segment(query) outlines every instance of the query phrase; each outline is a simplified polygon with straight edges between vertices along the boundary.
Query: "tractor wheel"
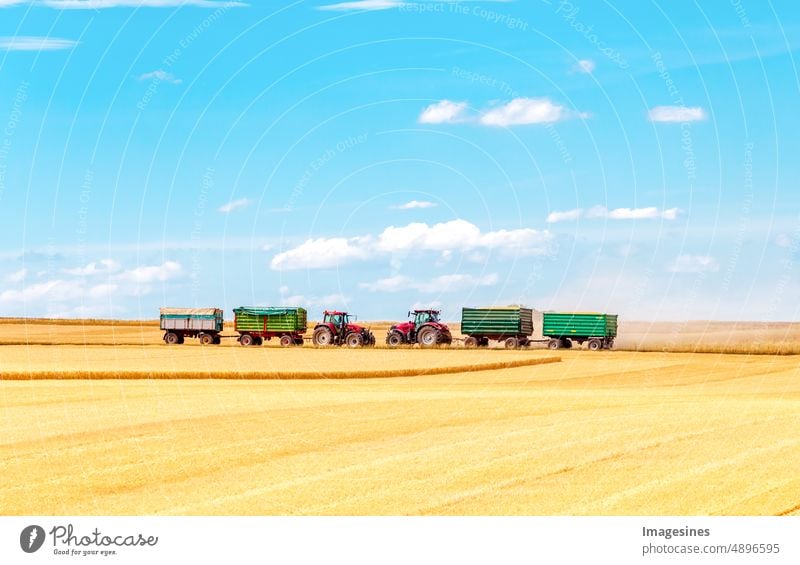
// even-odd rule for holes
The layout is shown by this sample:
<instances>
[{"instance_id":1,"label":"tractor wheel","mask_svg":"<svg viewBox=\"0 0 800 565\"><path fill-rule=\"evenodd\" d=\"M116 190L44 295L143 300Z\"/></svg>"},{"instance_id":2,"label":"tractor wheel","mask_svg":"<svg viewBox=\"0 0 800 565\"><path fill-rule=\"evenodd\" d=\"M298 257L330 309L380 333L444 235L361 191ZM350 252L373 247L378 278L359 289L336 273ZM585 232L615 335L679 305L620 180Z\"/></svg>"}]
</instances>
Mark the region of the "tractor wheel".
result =
<instances>
[{"instance_id":1,"label":"tractor wheel","mask_svg":"<svg viewBox=\"0 0 800 565\"><path fill-rule=\"evenodd\" d=\"M248 334L244 334L240 336L239 341L242 346L248 347L254 345L255 341L255 340L252 335Z\"/></svg>"},{"instance_id":2,"label":"tractor wheel","mask_svg":"<svg viewBox=\"0 0 800 565\"><path fill-rule=\"evenodd\" d=\"M204 333L202 333L198 335L198 339L201 345L210 345L214 343L214 336Z\"/></svg>"},{"instance_id":3,"label":"tractor wheel","mask_svg":"<svg viewBox=\"0 0 800 565\"><path fill-rule=\"evenodd\" d=\"M439 343L443 345L450 345L452 342L452 337L450 333L444 333L444 332L440 334L440 341Z\"/></svg>"},{"instance_id":4,"label":"tractor wheel","mask_svg":"<svg viewBox=\"0 0 800 565\"><path fill-rule=\"evenodd\" d=\"M589 350L593 351L597 351L601 350L603 346L601 340L597 339L591 339L593 340L589 340L588 345Z\"/></svg>"},{"instance_id":5,"label":"tractor wheel","mask_svg":"<svg viewBox=\"0 0 800 565\"><path fill-rule=\"evenodd\" d=\"M432 327L425 327L418 333L417 340L420 345L425 348L435 347L439 342L439 336L440 332Z\"/></svg>"},{"instance_id":6,"label":"tractor wheel","mask_svg":"<svg viewBox=\"0 0 800 565\"><path fill-rule=\"evenodd\" d=\"M168 345L175 345L180 343L180 340L179 335L173 332L170 332L165 335L164 340Z\"/></svg>"},{"instance_id":7,"label":"tractor wheel","mask_svg":"<svg viewBox=\"0 0 800 565\"><path fill-rule=\"evenodd\" d=\"M464 342L465 349L466 348L473 349L478 347L479 344L479 340L475 337L467 337Z\"/></svg>"},{"instance_id":8,"label":"tractor wheel","mask_svg":"<svg viewBox=\"0 0 800 565\"><path fill-rule=\"evenodd\" d=\"M294 339L289 335L282 335L279 342L282 347L288 347L294 345Z\"/></svg>"},{"instance_id":9,"label":"tractor wheel","mask_svg":"<svg viewBox=\"0 0 800 565\"><path fill-rule=\"evenodd\" d=\"M557 339L551 339L548 343L548 348L552 350L556 350L561 348L562 344L561 340Z\"/></svg>"},{"instance_id":10,"label":"tractor wheel","mask_svg":"<svg viewBox=\"0 0 800 565\"><path fill-rule=\"evenodd\" d=\"M386 344L390 347L397 347L403 344L405 341L403 334L398 331L392 331L387 335L386 340Z\"/></svg>"},{"instance_id":11,"label":"tractor wheel","mask_svg":"<svg viewBox=\"0 0 800 565\"><path fill-rule=\"evenodd\" d=\"M316 329L315 328L312 339L314 345L323 347L332 345L334 340L333 335L329 328L325 327L320 327Z\"/></svg>"},{"instance_id":12,"label":"tractor wheel","mask_svg":"<svg viewBox=\"0 0 800 565\"><path fill-rule=\"evenodd\" d=\"M364 346L364 341L363 337L360 333L354 332L350 332L345 338L345 343L348 347L353 348L358 348Z\"/></svg>"},{"instance_id":13,"label":"tractor wheel","mask_svg":"<svg viewBox=\"0 0 800 565\"><path fill-rule=\"evenodd\" d=\"M508 349L517 349L519 346L519 340L515 337L510 337L505 340L505 348Z\"/></svg>"}]
</instances>

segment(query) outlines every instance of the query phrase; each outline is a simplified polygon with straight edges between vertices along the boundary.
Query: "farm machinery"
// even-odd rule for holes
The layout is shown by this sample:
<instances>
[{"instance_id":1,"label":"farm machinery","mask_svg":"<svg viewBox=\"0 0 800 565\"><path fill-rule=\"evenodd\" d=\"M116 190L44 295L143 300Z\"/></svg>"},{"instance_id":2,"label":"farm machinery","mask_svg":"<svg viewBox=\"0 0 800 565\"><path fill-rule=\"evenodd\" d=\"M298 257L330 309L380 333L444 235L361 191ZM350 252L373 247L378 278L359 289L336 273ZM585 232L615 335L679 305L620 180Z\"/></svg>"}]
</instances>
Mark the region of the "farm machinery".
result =
<instances>
[{"instance_id":1,"label":"farm machinery","mask_svg":"<svg viewBox=\"0 0 800 565\"><path fill-rule=\"evenodd\" d=\"M338 311L325 311L322 322L314 328L312 339L314 345L319 346L346 345L351 348L375 345L375 336L369 329L354 323L355 317L346 312Z\"/></svg>"},{"instance_id":2,"label":"farm machinery","mask_svg":"<svg viewBox=\"0 0 800 565\"><path fill-rule=\"evenodd\" d=\"M392 325L387 334L386 342L389 347L396 347L406 344L419 343L421 347L433 347L437 345L449 345L452 341L451 333L447 325L440 322L440 310L425 309L427 310L413 310L408 313L409 321Z\"/></svg>"},{"instance_id":3,"label":"farm machinery","mask_svg":"<svg viewBox=\"0 0 800 565\"><path fill-rule=\"evenodd\" d=\"M585 341L589 350L596 351L612 348L618 331L618 315L599 313L574 313L544 312L543 317L543 334L545 338L549 338L548 347L552 349L571 348L574 342L581 346Z\"/></svg>"}]
</instances>

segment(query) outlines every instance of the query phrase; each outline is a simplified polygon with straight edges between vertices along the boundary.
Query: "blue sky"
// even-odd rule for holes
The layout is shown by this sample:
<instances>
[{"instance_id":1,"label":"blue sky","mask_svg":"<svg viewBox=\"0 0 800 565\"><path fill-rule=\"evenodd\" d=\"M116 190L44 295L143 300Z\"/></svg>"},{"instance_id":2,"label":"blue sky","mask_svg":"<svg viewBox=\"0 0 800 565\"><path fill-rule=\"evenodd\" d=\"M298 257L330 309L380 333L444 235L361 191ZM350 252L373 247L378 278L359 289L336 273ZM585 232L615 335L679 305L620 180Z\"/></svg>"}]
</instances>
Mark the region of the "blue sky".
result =
<instances>
[{"instance_id":1,"label":"blue sky","mask_svg":"<svg viewBox=\"0 0 800 565\"><path fill-rule=\"evenodd\" d=\"M348 308L364 319L400 319L413 305L437 305L455 320L462 306L521 303L540 309L611 311L638 320L723 319L800 320L800 174L800 79L795 59L800 47L800 9L792 2L588 2L530 1L416 2L409 0L250 2L155 0L0 0L0 207L5 228L0 248L0 315L153 318L161 305L179 306L302 305L317 313L326 307Z\"/></svg>"}]
</instances>

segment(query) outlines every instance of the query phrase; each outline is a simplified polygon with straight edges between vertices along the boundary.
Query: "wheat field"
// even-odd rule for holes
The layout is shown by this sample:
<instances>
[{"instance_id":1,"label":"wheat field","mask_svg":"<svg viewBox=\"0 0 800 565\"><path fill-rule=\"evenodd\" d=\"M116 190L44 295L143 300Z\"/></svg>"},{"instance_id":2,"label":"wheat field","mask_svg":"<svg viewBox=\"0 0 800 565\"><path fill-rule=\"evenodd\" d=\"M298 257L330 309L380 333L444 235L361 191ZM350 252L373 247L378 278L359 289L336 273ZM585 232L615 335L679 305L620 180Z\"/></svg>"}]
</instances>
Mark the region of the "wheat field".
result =
<instances>
[{"instance_id":1,"label":"wheat field","mask_svg":"<svg viewBox=\"0 0 800 565\"><path fill-rule=\"evenodd\" d=\"M1 380L0 505L4 514L109 515L264 515L463 514L542 515L784 515L800 513L800 364L795 356L559 351L560 362L492 370L488 363L528 360L553 356L545 351L366 351L146 345L142 346L0 346L0 371L82 370L93 365L104 370L160 370L181 377L186 369L236 372L255 366L267 371L375 371L402 368L457 367L460 372L391 378L234 380L201 379Z\"/></svg>"}]
</instances>

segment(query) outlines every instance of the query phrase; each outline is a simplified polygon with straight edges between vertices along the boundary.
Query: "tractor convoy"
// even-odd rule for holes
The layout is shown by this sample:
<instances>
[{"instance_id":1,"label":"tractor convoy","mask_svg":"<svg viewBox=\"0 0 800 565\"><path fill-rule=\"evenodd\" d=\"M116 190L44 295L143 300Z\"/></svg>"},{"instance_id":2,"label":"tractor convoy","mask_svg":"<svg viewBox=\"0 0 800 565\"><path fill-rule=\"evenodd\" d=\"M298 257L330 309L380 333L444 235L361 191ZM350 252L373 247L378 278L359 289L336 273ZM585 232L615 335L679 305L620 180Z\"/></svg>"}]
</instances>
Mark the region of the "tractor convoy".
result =
<instances>
[{"instance_id":1,"label":"tractor convoy","mask_svg":"<svg viewBox=\"0 0 800 565\"><path fill-rule=\"evenodd\" d=\"M586 343L589 350L612 349L617 334L619 318L615 315L598 313L569 313L543 312L542 339L534 339L533 309L519 307L491 307L487 308L463 308L460 329L465 337L460 340L466 348L488 347L491 341L499 342L507 349L526 347L535 342L546 343L550 349L568 348ZM160 312L160 327L164 332L163 340L169 345L183 344L186 337L195 338L203 345L220 344L223 337L235 337L242 346L259 346L275 337L283 347L304 345L308 328L307 311L299 307L239 307L234 310L234 326L237 336L223 336L223 311L218 308L162 308ZM425 348L451 345L455 340L448 326L440 320L440 310L419 309L408 312L408 320L391 325L386 336L386 345L391 348L415 345ZM352 348L375 346L375 336L369 328L356 324L357 317L347 312L325 310L321 321L313 329L310 340L316 347L345 346Z\"/></svg>"}]
</instances>

